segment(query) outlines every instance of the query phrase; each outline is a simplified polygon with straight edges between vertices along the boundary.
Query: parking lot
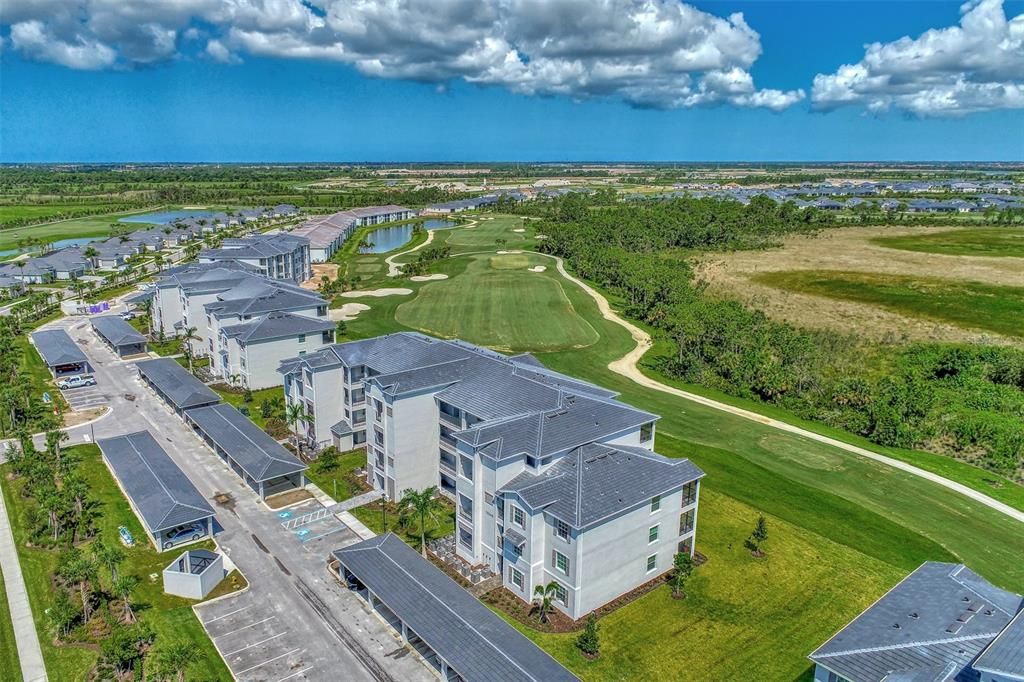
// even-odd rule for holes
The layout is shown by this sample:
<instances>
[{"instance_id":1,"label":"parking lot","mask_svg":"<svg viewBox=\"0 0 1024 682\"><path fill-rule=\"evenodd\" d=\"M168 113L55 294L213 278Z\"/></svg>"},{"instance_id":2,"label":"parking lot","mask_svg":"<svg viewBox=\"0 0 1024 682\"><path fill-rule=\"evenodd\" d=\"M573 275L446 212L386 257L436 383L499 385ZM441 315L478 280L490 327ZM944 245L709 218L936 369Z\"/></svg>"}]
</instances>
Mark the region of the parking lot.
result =
<instances>
[{"instance_id":1,"label":"parking lot","mask_svg":"<svg viewBox=\"0 0 1024 682\"><path fill-rule=\"evenodd\" d=\"M61 394L72 410L78 411L107 405L110 401L109 396L104 393L103 386L95 385L61 390Z\"/></svg>"},{"instance_id":2,"label":"parking lot","mask_svg":"<svg viewBox=\"0 0 1024 682\"><path fill-rule=\"evenodd\" d=\"M335 549L359 541L359 537L318 502L312 501L277 513L283 529L295 538L306 551L320 555L325 555Z\"/></svg>"},{"instance_id":3,"label":"parking lot","mask_svg":"<svg viewBox=\"0 0 1024 682\"><path fill-rule=\"evenodd\" d=\"M288 615L276 613L273 603L258 599L251 591L235 597L197 606L195 610L208 633L237 680L267 682L297 681L330 678L327 670L316 671L316 666L308 659L300 636L290 630Z\"/></svg>"}]
</instances>

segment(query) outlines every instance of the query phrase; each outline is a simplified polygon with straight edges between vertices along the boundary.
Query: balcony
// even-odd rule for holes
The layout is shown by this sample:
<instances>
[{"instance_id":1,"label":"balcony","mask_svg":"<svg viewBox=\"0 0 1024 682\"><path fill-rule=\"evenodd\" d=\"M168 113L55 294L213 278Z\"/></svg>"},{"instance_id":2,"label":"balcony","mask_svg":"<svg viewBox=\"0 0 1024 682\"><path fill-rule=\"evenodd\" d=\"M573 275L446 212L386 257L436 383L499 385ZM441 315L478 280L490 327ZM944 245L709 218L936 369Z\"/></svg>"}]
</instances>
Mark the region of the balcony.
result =
<instances>
[{"instance_id":1,"label":"balcony","mask_svg":"<svg viewBox=\"0 0 1024 682\"><path fill-rule=\"evenodd\" d=\"M455 460L447 458L445 452L441 452L439 463L442 470L454 475L456 474L456 468L457 464Z\"/></svg>"},{"instance_id":2,"label":"balcony","mask_svg":"<svg viewBox=\"0 0 1024 682\"><path fill-rule=\"evenodd\" d=\"M457 441L453 436L446 434L442 431L439 436L439 440L442 445L452 449L453 451L457 446Z\"/></svg>"},{"instance_id":3,"label":"balcony","mask_svg":"<svg viewBox=\"0 0 1024 682\"><path fill-rule=\"evenodd\" d=\"M442 423L455 428L461 430L462 426L460 417L443 412L439 412L441 424Z\"/></svg>"},{"instance_id":4,"label":"balcony","mask_svg":"<svg viewBox=\"0 0 1024 682\"><path fill-rule=\"evenodd\" d=\"M473 514L472 509L468 509L460 505L458 511L459 518L464 520L470 523L473 523Z\"/></svg>"}]
</instances>

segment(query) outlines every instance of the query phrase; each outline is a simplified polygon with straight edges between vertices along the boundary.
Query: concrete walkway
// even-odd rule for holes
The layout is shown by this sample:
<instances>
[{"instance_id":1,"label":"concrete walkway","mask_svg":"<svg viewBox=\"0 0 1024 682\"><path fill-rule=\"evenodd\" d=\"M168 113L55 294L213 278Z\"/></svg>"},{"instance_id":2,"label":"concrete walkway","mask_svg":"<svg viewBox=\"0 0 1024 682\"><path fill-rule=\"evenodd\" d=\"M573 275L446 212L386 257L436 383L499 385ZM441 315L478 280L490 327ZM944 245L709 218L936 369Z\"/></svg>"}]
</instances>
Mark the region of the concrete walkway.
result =
<instances>
[{"instance_id":1,"label":"concrete walkway","mask_svg":"<svg viewBox=\"0 0 1024 682\"><path fill-rule=\"evenodd\" d=\"M0 569L3 573L4 583L19 656L23 679L27 682L34 682L48 680L40 645L20 565L5 503L2 495L0 495Z\"/></svg>"},{"instance_id":2,"label":"concrete walkway","mask_svg":"<svg viewBox=\"0 0 1024 682\"><path fill-rule=\"evenodd\" d=\"M961 494L1024 524L1024 512L992 498L972 488L899 460L794 425L661 383L643 374L636 365L652 344L652 339L648 333L615 313L604 296L584 282L568 273L562 258L545 254L540 254L554 259L560 274L568 280L576 284L595 300L603 318L621 326L630 332L636 344L633 350L608 365L609 369L647 388L676 396L827 445L876 461L925 479Z\"/></svg>"}]
</instances>

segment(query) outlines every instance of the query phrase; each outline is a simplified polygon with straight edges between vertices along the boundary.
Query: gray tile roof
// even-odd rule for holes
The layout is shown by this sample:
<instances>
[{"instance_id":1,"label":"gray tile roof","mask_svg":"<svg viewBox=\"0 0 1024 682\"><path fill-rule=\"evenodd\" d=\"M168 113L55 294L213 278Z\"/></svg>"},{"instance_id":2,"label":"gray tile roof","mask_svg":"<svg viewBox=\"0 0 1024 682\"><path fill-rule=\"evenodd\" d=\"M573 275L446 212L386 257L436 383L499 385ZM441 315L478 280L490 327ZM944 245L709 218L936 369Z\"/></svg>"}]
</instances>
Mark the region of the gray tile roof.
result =
<instances>
[{"instance_id":1,"label":"gray tile roof","mask_svg":"<svg viewBox=\"0 0 1024 682\"><path fill-rule=\"evenodd\" d=\"M67 364L86 363L87 359L85 354L75 343L65 330L61 329L36 331L31 334L31 340L44 361L50 367Z\"/></svg>"},{"instance_id":2,"label":"gray tile roof","mask_svg":"<svg viewBox=\"0 0 1024 682\"><path fill-rule=\"evenodd\" d=\"M324 306L328 303L319 295L296 287L286 286L273 286L280 281L254 277L252 281L246 280L220 294L218 300L203 305L206 311L217 316L256 315L266 313Z\"/></svg>"},{"instance_id":3,"label":"gray tile roof","mask_svg":"<svg viewBox=\"0 0 1024 682\"><path fill-rule=\"evenodd\" d=\"M879 682L883 680L945 680L972 676L970 662L995 638L1022 606L1022 597L995 587L961 564L926 562L810 655L811 660L854 682Z\"/></svg>"},{"instance_id":4,"label":"gray tile roof","mask_svg":"<svg viewBox=\"0 0 1024 682\"><path fill-rule=\"evenodd\" d=\"M139 373L168 398L177 409L187 409L220 402L220 396L197 379L172 358L159 358L136 362Z\"/></svg>"},{"instance_id":5,"label":"gray tile roof","mask_svg":"<svg viewBox=\"0 0 1024 682\"><path fill-rule=\"evenodd\" d=\"M105 315L92 318L91 322L92 328L112 345L119 346L146 343L146 338L118 315Z\"/></svg>"},{"instance_id":6,"label":"gray tile roof","mask_svg":"<svg viewBox=\"0 0 1024 682\"><path fill-rule=\"evenodd\" d=\"M394 535L387 534L337 550L332 554L464 679L473 682L556 682L578 680L575 676Z\"/></svg>"},{"instance_id":7,"label":"gray tile roof","mask_svg":"<svg viewBox=\"0 0 1024 682\"><path fill-rule=\"evenodd\" d=\"M296 336L300 334L321 334L325 331L332 331L335 327L335 323L325 319L312 318L307 316L290 314L285 312L273 312L265 316L253 321L223 328L223 333L230 338L236 338L245 343L263 340Z\"/></svg>"},{"instance_id":8,"label":"gray tile roof","mask_svg":"<svg viewBox=\"0 0 1024 682\"><path fill-rule=\"evenodd\" d=\"M97 440L97 444L118 481L142 517L143 522L152 534L181 525L207 519L214 515L214 510L147 430L120 436Z\"/></svg>"},{"instance_id":9,"label":"gray tile roof","mask_svg":"<svg viewBox=\"0 0 1024 682\"><path fill-rule=\"evenodd\" d=\"M996 674L1024 679L1024 604L1022 609L1000 634L994 639L973 664L974 669Z\"/></svg>"},{"instance_id":10,"label":"gray tile roof","mask_svg":"<svg viewBox=\"0 0 1024 682\"><path fill-rule=\"evenodd\" d=\"M515 493L533 510L542 509L573 527L584 529L600 522L615 514L646 502L655 496L667 493L704 476L703 472L688 459L667 458L642 448L591 443L579 448L573 453L562 458L540 475L523 472L504 485L498 494Z\"/></svg>"},{"instance_id":11,"label":"gray tile roof","mask_svg":"<svg viewBox=\"0 0 1024 682\"><path fill-rule=\"evenodd\" d=\"M353 433L354 431L349 421L345 420L342 420L331 426L331 433L334 435L339 437Z\"/></svg>"},{"instance_id":12,"label":"gray tile roof","mask_svg":"<svg viewBox=\"0 0 1024 682\"><path fill-rule=\"evenodd\" d=\"M200 259L222 260L267 258L266 257L289 254L298 249L309 246L309 240L301 236L282 233L264 234L234 239L225 239L220 248L203 250L199 255Z\"/></svg>"},{"instance_id":13,"label":"gray tile roof","mask_svg":"<svg viewBox=\"0 0 1024 682\"><path fill-rule=\"evenodd\" d=\"M223 403L189 410L186 416L211 440L222 449L250 476L257 481L265 481L281 476L305 470L306 466L287 450L232 406Z\"/></svg>"}]
</instances>

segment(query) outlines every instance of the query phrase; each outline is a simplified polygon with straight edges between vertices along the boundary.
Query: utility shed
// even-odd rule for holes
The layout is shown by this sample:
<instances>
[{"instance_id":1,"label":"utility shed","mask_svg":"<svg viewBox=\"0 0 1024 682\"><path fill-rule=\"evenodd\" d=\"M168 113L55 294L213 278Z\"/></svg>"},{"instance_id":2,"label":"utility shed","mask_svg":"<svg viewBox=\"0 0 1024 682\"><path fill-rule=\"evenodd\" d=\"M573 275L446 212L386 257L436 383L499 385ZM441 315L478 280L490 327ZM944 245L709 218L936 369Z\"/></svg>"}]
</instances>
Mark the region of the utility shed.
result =
<instances>
[{"instance_id":1,"label":"utility shed","mask_svg":"<svg viewBox=\"0 0 1024 682\"><path fill-rule=\"evenodd\" d=\"M145 337L118 315L106 315L93 318L90 323L96 333L114 353L121 357L146 353L147 342Z\"/></svg>"},{"instance_id":2,"label":"utility shed","mask_svg":"<svg viewBox=\"0 0 1024 682\"><path fill-rule=\"evenodd\" d=\"M225 576L223 558L220 554L201 549L187 550L163 570L164 591L170 594L196 600L205 598Z\"/></svg>"},{"instance_id":3,"label":"utility shed","mask_svg":"<svg viewBox=\"0 0 1024 682\"><path fill-rule=\"evenodd\" d=\"M271 495L306 486L304 473L306 466L281 445L232 406L222 403L189 410L185 415L186 421L192 425L211 448L264 500Z\"/></svg>"},{"instance_id":4,"label":"utility shed","mask_svg":"<svg viewBox=\"0 0 1024 682\"><path fill-rule=\"evenodd\" d=\"M214 511L187 477L170 458L147 430L115 437L96 440L104 460L157 549L162 551L177 545L211 536Z\"/></svg>"},{"instance_id":5,"label":"utility shed","mask_svg":"<svg viewBox=\"0 0 1024 682\"><path fill-rule=\"evenodd\" d=\"M54 329L35 332L31 334L31 340L45 363L55 377L86 373L91 370L85 353L75 343L68 333L62 329Z\"/></svg>"},{"instance_id":6,"label":"utility shed","mask_svg":"<svg viewBox=\"0 0 1024 682\"><path fill-rule=\"evenodd\" d=\"M221 399L217 394L196 378L174 360L169 358L160 358L137 362L136 366L142 379L166 402L181 416L188 409L219 403Z\"/></svg>"},{"instance_id":7,"label":"utility shed","mask_svg":"<svg viewBox=\"0 0 1024 682\"><path fill-rule=\"evenodd\" d=\"M465 680L470 682L577 681L575 676L486 607L441 571L394 535L389 533L334 551L333 555L339 563L339 574L376 612L402 635L403 639L436 669L444 680Z\"/></svg>"}]
</instances>

